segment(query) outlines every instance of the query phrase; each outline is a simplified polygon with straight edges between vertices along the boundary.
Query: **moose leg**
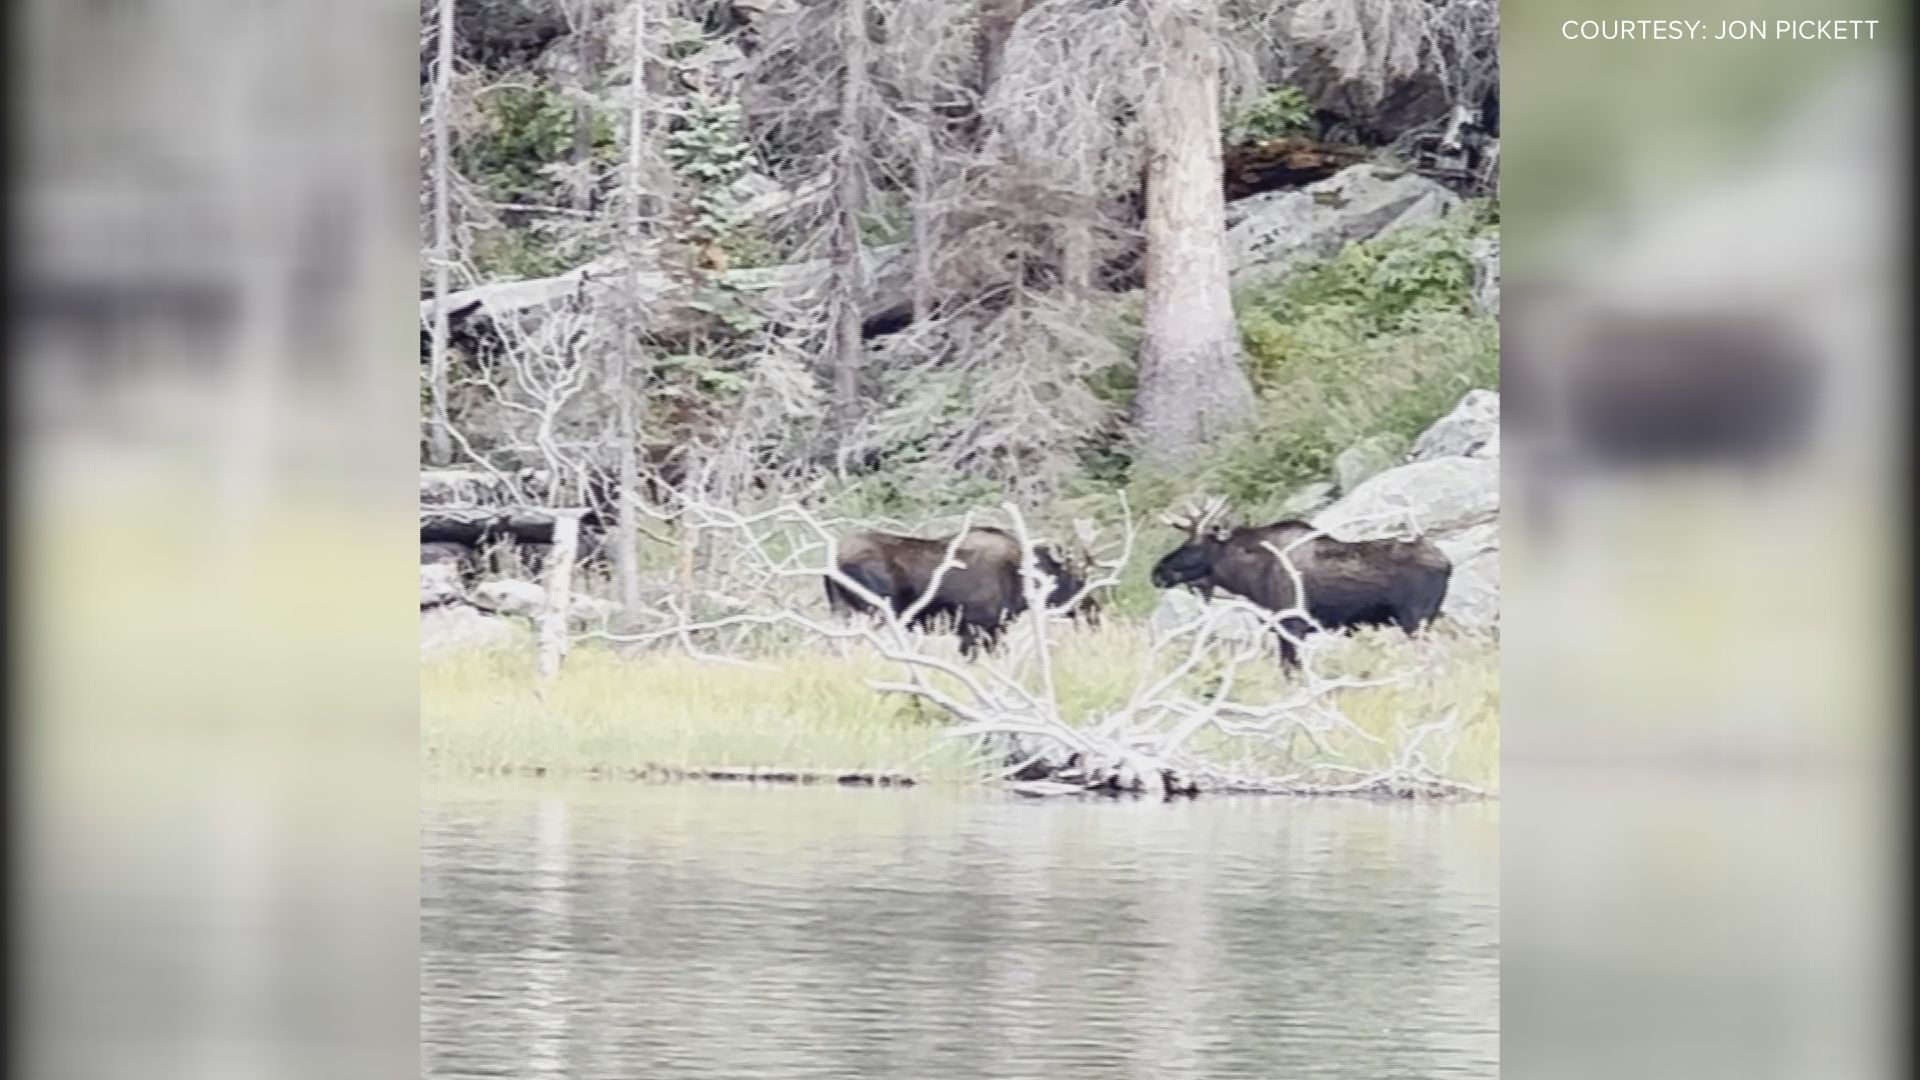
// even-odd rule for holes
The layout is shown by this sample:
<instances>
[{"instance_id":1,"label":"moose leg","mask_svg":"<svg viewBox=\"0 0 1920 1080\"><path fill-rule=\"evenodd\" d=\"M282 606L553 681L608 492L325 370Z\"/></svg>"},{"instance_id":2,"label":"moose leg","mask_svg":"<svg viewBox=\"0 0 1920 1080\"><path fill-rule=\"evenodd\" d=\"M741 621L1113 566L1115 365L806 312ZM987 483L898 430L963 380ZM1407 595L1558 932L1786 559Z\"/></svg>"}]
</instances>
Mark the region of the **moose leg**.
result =
<instances>
[{"instance_id":1,"label":"moose leg","mask_svg":"<svg viewBox=\"0 0 1920 1080\"><path fill-rule=\"evenodd\" d=\"M1312 628L1304 619L1290 618L1282 621L1275 632L1278 641L1282 668L1293 669L1300 667L1297 642L1303 641Z\"/></svg>"},{"instance_id":2,"label":"moose leg","mask_svg":"<svg viewBox=\"0 0 1920 1080\"><path fill-rule=\"evenodd\" d=\"M1433 620L1435 613L1407 608L1403 608L1395 613L1392 620L1403 632L1407 637L1412 638Z\"/></svg>"},{"instance_id":3,"label":"moose leg","mask_svg":"<svg viewBox=\"0 0 1920 1080\"><path fill-rule=\"evenodd\" d=\"M961 656L970 661L979 659L982 654L997 650L1003 627L992 623L977 621L961 616L957 627Z\"/></svg>"},{"instance_id":4,"label":"moose leg","mask_svg":"<svg viewBox=\"0 0 1920 1080\"><path fill-rule=\"evenodd\" d=\"M962 658L971 661L977 659L983 648L984 640L984 633L983 629L969 622L961 621L957 629L959 644L959 651Z\"/></svg>"}]
</instances>

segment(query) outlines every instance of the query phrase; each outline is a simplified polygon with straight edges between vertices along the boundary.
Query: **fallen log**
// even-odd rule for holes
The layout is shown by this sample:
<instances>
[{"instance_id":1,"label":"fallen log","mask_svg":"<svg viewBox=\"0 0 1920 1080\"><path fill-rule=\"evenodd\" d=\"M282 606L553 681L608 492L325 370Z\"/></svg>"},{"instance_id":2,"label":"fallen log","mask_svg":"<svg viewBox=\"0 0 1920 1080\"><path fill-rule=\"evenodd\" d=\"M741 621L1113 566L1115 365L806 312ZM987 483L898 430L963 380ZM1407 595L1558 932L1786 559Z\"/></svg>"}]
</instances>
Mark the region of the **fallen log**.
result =
<instances>
[{"instance_id":1,"label":"fallen log","mask_svg":"<svg viewBox=\"0 0 1920 1080\"><path fill-rule=\"evenodd\" d=\"M677 337L708 327L713 319L710 290L734 296L761 318L778 320L784 312L811 309L809 302L828 282L833 269L831 261L823 259L765 267L734 269L703 275L708 289L697 288L694 280L652 268L632 270L624 257L606 257L553 277L488 284L420 301L421 326L430 327L442 305L454 321L535 319L566 306L584 311L615 302L631 303L640 313L643 329L658 336ZM878 319L911 303L912 260L905 244L867 249L865 317Z\"/></svg>"},{"instance_id":2,"label":"fallen log","mask_svg":"<svg viewBox=\"0 0 1920 1080\"><path fill-rule=\"evenodd\" d=\"M1297 137L1281 137L1225 147L1223 154L1223 184L1225 197L1231 201L1262 192L1301 186L1329 178L1343 169L1368 159L1374 152L1364 148L1320 143Z\"/></svg>"}]
</instances>

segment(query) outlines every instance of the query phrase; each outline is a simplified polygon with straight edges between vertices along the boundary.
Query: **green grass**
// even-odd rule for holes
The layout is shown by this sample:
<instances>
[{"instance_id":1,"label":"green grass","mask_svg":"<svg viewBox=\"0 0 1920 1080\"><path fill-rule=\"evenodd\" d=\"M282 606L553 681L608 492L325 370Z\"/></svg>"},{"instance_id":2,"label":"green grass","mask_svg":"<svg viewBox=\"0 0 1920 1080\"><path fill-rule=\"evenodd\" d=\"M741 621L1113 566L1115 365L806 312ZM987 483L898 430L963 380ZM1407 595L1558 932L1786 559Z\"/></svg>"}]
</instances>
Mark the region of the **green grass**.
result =
<instances>
[{"instance_id":1,"label":"green grass","mask_svg":"<svg viewBox=\"0 0 1920 1080\"><path fill-rule=\"evenodd\" d=\"M543 694L537 684L530 650L466 654L426 663L422 668L421 738L429 766L483 772L541 769L562 775L604 770L774 767L855 772L908 772L937 779L960 779L965 748L942 738L938 724L905 701L868 690L864 680L887 675L887 666L873 659L795 653L740 668L668 653L627 659L604 647L588 645L569 655L561 675Z\"/></svg>"},{"instance_id":2,"label":"green grass","mask_svg":"<svg viewBox=\"0 0 1920 1080\"><path fill-rule=\"evenodd\" d=\"M870 689L869 681L899 677L897 669L858 646L841 653L793 645L742 668L666 653L624 656L602 645L584 645L570 655L558 679L541 693L527 648L427 661L421 669L421 738L428 771L463 774L540 770L553 775L625 774L633 770L779 769L876 773L905 772L924 782L959 785L988 779L963 744L945 735L953 721L932 707ZM1338 705L1354 726L1375 739L1335 728L1321 742L1345 764L1374 770L1388 765L1411 727L1454 710L1459 732L1443 775L1480 787L1498 785L1498 646L1439 628L1424 640L1410 643L1395 633L1366 633L1340 643L1328 656L1327 671L1358 675L1417 670L1403 683L1339 692ZM1055 684L1063 717L1076 724L1097 720L1125 703L1138 684L1149 644L1147 628L1138 622L1115 620L1097 629L1065 628L1055 636ZM1302 737L1285 746L1210 734L1193 744L1214 759L1265 772L1291 771L1325 756ZM1292 690L1270 659L1243 666L1238 700L1275 701ZM1205 692L1221 676L1217 666L1194 673L1192 690ZM943 640L931 648L951 652Z\"/></svg>"}]
</instances>

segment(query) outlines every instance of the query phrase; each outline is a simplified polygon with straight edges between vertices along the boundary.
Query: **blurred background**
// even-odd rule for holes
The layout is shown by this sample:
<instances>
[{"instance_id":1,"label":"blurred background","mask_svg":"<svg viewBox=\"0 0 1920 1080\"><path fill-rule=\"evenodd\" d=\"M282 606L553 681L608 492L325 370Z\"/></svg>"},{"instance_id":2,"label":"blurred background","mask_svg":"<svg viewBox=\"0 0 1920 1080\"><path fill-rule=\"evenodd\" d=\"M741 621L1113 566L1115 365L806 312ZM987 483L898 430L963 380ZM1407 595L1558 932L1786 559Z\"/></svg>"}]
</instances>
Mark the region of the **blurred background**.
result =
<instances>
[{"instance_id":1,"label":"blurred background","mask_svg":"<svg viewBox=\"0 0 1920 1080\"><path fill-rule=\"evenodd\" d=\"M415 618L406 534L414 515L413 225L412 7L374 0L327 3L48 3L15 4L14 365L15 480L16 868L23 1071L30 1076L407 1076L415 1067Z\"/></svg>"},{"instance_id":2,"label":"blurred background","mask_svg":"<svg viewBox=\"0 0 1920 1080\"><path fill-rule=\"evenodd\" d=\"M385 0L258 4L33 0L17 6L15 363L16 876L26 1071L79 1076L393 1075L416 1067L415 610L408 602L418 428L414 87L417 9ZM1504 655L1504 1056L1512 1076L1856 1077L1891 1073L1898 1006L1894 804L1902 793L1903 532L1906 10L1882 2L1831 15L1880 19L1875 41L1635 42L1565 40L1565 18L1675 17L1645 1L1597 11L1554 0L1505 9L1503 374L1507 411ZM1708 2L1691 19L1821 17L1778 1Z\"/></svg>"},{"instance_id":3,"label":"blurred background","mask_svg":"<svg viewBox=\"0 0 1920 1080\"><path fill-rule=\"evenodd\" d=\"M1885 4L1834 12L1768 1L1655 10L1656 5L1509 4L1505 13L1503 385L1506 391L1503 682L1503 1068L1518 1076L1845 1077L1893 1072L1902 932L1895 922L1894 807L1906 732L1896 713L1908 646L1903 616L1905 239L1906 12ZM1723 19L1878 18L1875 41L1575 41L1562 36L1565 19L1700 19L1713 37Z\"/></svg>"}]
</instances>

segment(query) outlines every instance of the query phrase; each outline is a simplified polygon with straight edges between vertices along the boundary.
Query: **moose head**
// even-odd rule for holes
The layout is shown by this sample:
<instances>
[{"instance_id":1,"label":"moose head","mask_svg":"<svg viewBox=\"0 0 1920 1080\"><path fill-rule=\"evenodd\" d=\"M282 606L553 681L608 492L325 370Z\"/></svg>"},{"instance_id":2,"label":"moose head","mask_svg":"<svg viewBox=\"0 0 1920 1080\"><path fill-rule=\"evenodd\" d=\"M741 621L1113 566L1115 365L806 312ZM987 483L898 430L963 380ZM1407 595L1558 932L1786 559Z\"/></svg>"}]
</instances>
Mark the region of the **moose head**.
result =
<instances>
[{"instance_id":1,"label":"moose head","mask_svg":"<svg viewBox=\"0 0 1920 1080\"><path fill-rule=\"evenodd\" d=\"M1184 585L1206 595L1211 593L1210 571L1222 547L1232 535L1234 529L1228 520L1226 499L1218 497L1195 503L1182 513L1161 515L1161 522L1187 533L1187 541L1162 558L1151 571L1151 581L1156 588Z\"/></svg>"}]
</instances>

